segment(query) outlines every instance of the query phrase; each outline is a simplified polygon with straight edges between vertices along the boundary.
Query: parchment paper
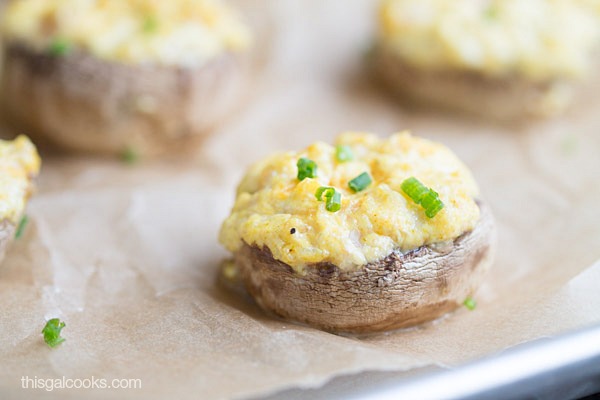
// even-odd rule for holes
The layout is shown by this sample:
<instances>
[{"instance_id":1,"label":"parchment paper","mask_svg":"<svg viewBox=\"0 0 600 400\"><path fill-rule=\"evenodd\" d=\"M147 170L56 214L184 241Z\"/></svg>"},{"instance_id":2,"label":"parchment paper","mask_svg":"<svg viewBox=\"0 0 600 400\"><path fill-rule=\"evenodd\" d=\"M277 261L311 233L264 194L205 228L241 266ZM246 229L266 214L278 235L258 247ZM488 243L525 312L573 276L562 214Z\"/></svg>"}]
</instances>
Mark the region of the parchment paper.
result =
<instances>
[{"instance_id":1,"label":"parchment paper","mask_svg":"<svg viewBox=\"0 0 600 400\"><path fill-rule=\"evenodd\" d=\"M29 205L30 222L23 237L14 243L0 269L0 398L29 398L43 394L63 398L239 398L264 395L290 387L315 387L340 374L379 370L400 371L426 366L451 367L520 343L600 322L600 262L592 266L600 257L600 129L599 102L587 93L581 99L581 105L560 119L517 127L500 127L433 112L404 109L368 82L362 69L363 55L372 37L375 1L316 0L302 1L246 2L249 11L270 34L257 44L266 57L244 106L207 141L201 151L191 160L152 162L129 167L116 161L46 155L38 192ZM301 148L316 140L331 141L341 130L368 130L385 135L408 128L415 134L445 142L471 167L499 225L499 246L493 270L477 298L476 311L460 310L446 319L419 328L365 338L342 337L267 317L249 299L224 292L215 283L219 262L226 254L216 241L218 228L232 206L235 186L248 164L273 151ZM21 388L21 378L101 378L142 379L142 389L46 390ZM50 350L39 335L46 318L59 317L68 324L62 333L67 342ZM591 95L600 88L590 84Z\"/></svg>"}]
</instances>

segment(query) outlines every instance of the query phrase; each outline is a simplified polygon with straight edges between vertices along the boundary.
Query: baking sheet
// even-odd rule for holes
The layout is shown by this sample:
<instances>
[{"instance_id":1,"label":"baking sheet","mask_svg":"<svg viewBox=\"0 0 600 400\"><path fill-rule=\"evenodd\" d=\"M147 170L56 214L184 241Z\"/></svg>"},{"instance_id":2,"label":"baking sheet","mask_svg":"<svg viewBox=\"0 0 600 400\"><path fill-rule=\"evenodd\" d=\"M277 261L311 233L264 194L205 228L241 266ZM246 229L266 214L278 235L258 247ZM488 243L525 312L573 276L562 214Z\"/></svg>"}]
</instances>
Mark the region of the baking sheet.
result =
<instances>
[{"instance_id":1,"label":"baking sheet","mask_svg":"<svg viewBox=\"0 0 600 400\"><path fill-rule=\"evenodd\" d=\"M265 395L292 387L317 387L335 376L363 371L400 371L426 367L452 367L526 341L600 322L600 265L587 269L600 259L600 117L595 95L600 85L591 82L579 106L560 119L519 126L498 126L438 113L403 109L370 83L364 72L364 54L372 39L375 1L252 1L244 5L263 31L259 45L260 67L243 107L212 136L192 159L151 162L131 166L107 159L67 158L46 153L38 192L29 205L30 222L24 236L13 245L0 269L0 392L9 398L29 398L43 393L51 397L128 398L240 398ZM477 296L476 311L461 310L447 318L419 328L364 338L342 337L267 317L247 299L225 292L215 284L219 261L227 255L217 242L218 228L232 206L235 186L247 165L272 151L301 148L316 140L330 141L343 130L366 130L385 135L403 129L447 144L470 166L495 214L499 230L498 256L488 279ZM22 377L67 378L141 379L142 389L22 389ZM68 340L56 349L48 349L39 334L46 318L59 317L68 324L62 334ZM583 279L576 276L587 268Z\"/></svg>"},{"instance_id":2,"label":"baking sheet","mask_svg":"<svg viewBox=\"0 0 600 400\"><path fill-rule=\"evenodd\" d=\"M543 338L525 343L456 368L434 370L426 368L402 372L364 372L359 374L336 377L320 388L310 389L290 389L262 398L266 400L291 400L302 399L325 400L353 399L370 400L419 399L423 400L452 399L458 400L495 399L502 400L532 398L541 398L549 400L580 399L600 391L600 324L550 338ZM586 279L585 272L576 279Z\"/></svg>"}]
</instances>

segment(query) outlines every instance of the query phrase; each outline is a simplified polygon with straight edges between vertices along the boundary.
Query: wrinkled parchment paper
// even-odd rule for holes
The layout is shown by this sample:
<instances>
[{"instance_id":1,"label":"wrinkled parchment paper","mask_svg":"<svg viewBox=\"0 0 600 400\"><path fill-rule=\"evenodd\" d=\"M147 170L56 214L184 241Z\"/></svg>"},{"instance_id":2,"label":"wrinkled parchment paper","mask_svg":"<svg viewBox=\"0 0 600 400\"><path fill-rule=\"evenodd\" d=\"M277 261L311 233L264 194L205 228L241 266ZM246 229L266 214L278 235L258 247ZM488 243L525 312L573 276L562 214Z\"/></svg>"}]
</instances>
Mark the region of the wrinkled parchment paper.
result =
<instances>
[{"instance_id":1,"label":"wrinkled parchment paper","mask_svg":"<svg viewBox=\"0 0 600 400\"><path fill-rule=\"evenodd\" d=\"M452 367L523 342L600 322L600 156L600 103L591 96L600 86L591 86L581 99L581 105L562 118L526 126L498 127L433 112L403 109L374 87L362 72L363 55L372 38L374 1L323 0L246 2L252 17L271 33L258 44L266 59L253 83L253 89L238 112L216 132L193 159L125 165L115 161L46 155L38 192L29 205L30 222L23 237L13 244L0 270L0 398L29 398L43 394L63 398L239 398L264 395L290 387L315 387L338 375L374 370L403 371L425 366ZM301 148L316 140L330 141L343 130L368 130L384 135L407 128L419 135L446 143L471 167L496 217L499 228L499 246L493 270L477 297L476 311L460 310L447 318L425 327L362 339L338 336L267 317L246 298L230 294L215 285L218 264L226 254L217 242L217 230L233 202L234 188L247 165L272 151ZM142 379L142 389L45 390L21 388L21 377L66 378ZM50 350L39 335L46 319L59 316L67 325L63 332L66 342Z\"/></svg>"}]
</instances>

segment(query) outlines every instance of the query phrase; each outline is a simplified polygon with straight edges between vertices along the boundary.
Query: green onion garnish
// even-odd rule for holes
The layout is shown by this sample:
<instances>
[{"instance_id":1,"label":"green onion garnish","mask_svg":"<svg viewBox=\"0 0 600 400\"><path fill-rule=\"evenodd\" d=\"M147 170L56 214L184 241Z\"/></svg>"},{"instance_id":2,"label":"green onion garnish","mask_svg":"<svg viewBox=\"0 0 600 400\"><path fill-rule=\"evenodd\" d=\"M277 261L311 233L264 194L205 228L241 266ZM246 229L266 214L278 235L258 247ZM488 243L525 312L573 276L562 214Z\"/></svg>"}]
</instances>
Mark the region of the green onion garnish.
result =
<instances>
[{"instance_id":1,"label":"green onion garnish","mask_svg":"<svg viewBox=\"0 0 600 400\"><path fill-rule=\"evenodd\" d=\"M430 190L414 177L412 177L403 181L401 185L402 190L416 203L419 204L421 203L421 200Z\"/></svg>"},{"instance_id":2,"label":"green onion garnish","mask_svg":"<svg viewBox=\"0 0 600 400\"><path fill-rule=\"evenodd\" d=\"M19 239L23 234L26 226L28 222L28 217L27 215L23 215L21 218L15 233L15 239Z\"/></svg>"},{"instance_id":3,"label":"green onion garnish","mask_svg":"<svg viewBox=\"0 0 600 400\"><path fill-rule=\"evenodd\" d=\"M341 193L335 190L335 188L323 186L318 188L315 194L318 201L323 201L323 195L326 199L326 210L331 212L335 212L341 209Z\"/></svg>"},{"instance_id":4,"label":"green onion garnish","mask_svg":"<svg viewBox=\"0 0 600 400\"><path fill-rule=\"evenodd\" d=\"M569 155L574 154L577 149L578 145L577 137L572 134L570 134L563 138L561 145L562 147L562 151L563 151L565 155Z\"/></svg>"},{"instance_id":5,"label":"green onion garnish","mask_svg":"<svg viewBox=\"0 0 600 400\"><path fill-rule=\"evenodd\" d=\"M363 190L372 183L372 179L371 178L367 172L363 172L363 173L359 175L350 181L349 181L348 185L351 190L355 192L358 192Z\"/></svg>"},{"instance_id":6,"label":"green onion garnish","mask_svg":"<svg viewBox=\"0 0 600 400\"><path fill-rule=\"evenodd\" d=\"M492 20L497 19L499 12L497 6L491 5L485 9L484 14L485 18Z\"/></svg>"},{"instance_id":7,"label":"green onion garnish","mask_svg":"<svg viewBox=\"0 0 600 400\"><path fill-rule=\"evenodd\" d=\"M297 163L298 170L297 175L298 180L302 181L306 178L315 178L317 174L317 164L313 161L307 158L300 158Z\"/></svg>"},{"instance_id":8,"label":"green onion garnish","mask_svg":"<svg viewBox=\"0 0 600 400\"><path fill-rule=\"evenodd\" d=\"M444 206L443 202L439 199L438 193L431 189L426 187L418 180L414 177L410 177L402 182L401 187L404 193L410 197L416 204L420 204L424 209L425 213L428 218L433 218Z\"/></svg>"},{"instance_id":9,"label":"green onion garnish","mask_svg":"<svg viewBox=\"0 0 600 400\"><path fill-rule=\"evenodd\" d=\"M352 151L350 147L346 145L337 145L336 148L336 158L338 162L344 162L349 161L353 159L353 155Z\"/></svg>"},{"instance_id":10,"label":"green onion garnish","mask_svg":"<svg viewBox=\"0 0 600 400\"><path fill-rule=\"evenodd\" d=\"M475 309L477 304L475 300L473 298L469 297L467 297L463 303L464 306L471 311Z\"/></svg>"},{"instance_id":11,"label":"green onion garnish","mask_svg":"<svg viewBox=\"0 0 600 400\"><path fill-rule=\"evenodd\" d=\"M153 33L157 31L158 27L158 20L153 16L147 16L144 20L142 26L142 30L146 33Z\"/></svg>"},{"instance_id":12,"label":"green onion garnish","mask_svg":"<svg viewBox=\"0 0 600 400\"><path fill-rule=\"evenodd\" d=\"M68 54L72 49L72 47L70 43L66 40L62 38L56 38L50 43L49 52L50 54L54 56L60 56Z\"/></svg>"},{"instance_id":13,"label":"green onion garnish","mask_svg":"<svg viewBox=\"0 0 600 400\"><path fill-rule=\"evenodd\" d=\"M48 320L45 326L41 332L44 336L44 340L48 345L50 347L55 347L66 340L60 336L61 330L65 327L65 323L60 321L58 317Z\"/></svg>"},{"instance_id":14,"label":"green onion garnish","mask_svg":"<svg viewBox=\"0 0 600 400\"><path fill-rule=\"evenodd\" d=\"M318 188L315 194L315 198L316 197L318 201L322 201L322 197L325 192L327 192L326 197L328 196L332 196L334 191L336 190L332 187L330 187L322 186Z\"/></svg>"},{"instance_id":15,"label":"green onion garnish","mask_svg":"<svg viewBox=\"0 0 600 400\"><path fill-rule=\"evenodd\" d=\"M130 146L128 146L122 151L121 156L121 158L124 163L131 165L137 163L139 160L140 156L136 149Z\"/></svg>"},{"instance_id":16,"label":"green onion garnish","mask_svg":"<svg viewBox=\"0 0 600 400\"><path fill-rule=\"evenodd\" d=\"M328 211L333 212L339 211L341 207L341 193L335 191L331 197L327 197L326 208Z\"/></svg>"},{"instance_id":17,"label":"green onion garnish","mask_svg":"<svg viewBox=\"0 0 600 400\"><path fill-rule=\"evenodd\" d=\"M425 209L425 213L428 218L433 218L438 212L442 210L444 206L443 202L439 198L438 193L430 189L421 199L421 206Z\"/></svg>"}]
</instances>

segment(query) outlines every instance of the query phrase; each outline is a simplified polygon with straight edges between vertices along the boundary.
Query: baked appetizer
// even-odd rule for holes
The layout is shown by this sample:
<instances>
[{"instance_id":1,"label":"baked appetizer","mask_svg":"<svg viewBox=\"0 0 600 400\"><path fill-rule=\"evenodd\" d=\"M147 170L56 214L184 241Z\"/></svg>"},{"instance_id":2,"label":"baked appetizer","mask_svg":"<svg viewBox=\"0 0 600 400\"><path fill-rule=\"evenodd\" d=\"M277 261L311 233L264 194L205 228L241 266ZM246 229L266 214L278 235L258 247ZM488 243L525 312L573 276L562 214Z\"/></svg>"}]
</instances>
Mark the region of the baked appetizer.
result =
<instances>
[{"instance_id":1,"label":"baked appetizer","mask_svg":"<svg viewBox=\"0 0 600 400\"><path fill-rule=\"evenodd\" d=\"M24 214L27 201L33 190L33 180L37 177L40 167L40 159L35 147L26 136L20 136L12 141L0 140L0 262L4 257L7 247L15 236L20 236L25 223Z\"/></svg>"},{"instance_id":2,"label":"baked appetizer","mask_svg":"<svg viewBox=\"0 0 600 400\"><path fill-rule=\"evenodd\" d=\"M111 154L134 150L138 154L150 155L164 153L194 144L219 121L232 111L243 87L245 54L251 40L249 32L234 11L217 0L138 0L116 1L44 0L15 0L8 5L3 19L4 49L4 78L2 82L3 107L8 118L20 128L43 135L65 148L81 151Z\"/></svg>"},{"instance_id":3,"label":"baked appetizer","mask_svg":"<svg viewBox=\"0 0 600 400\"><path fill-rule=\"evenodd\" d=\"M401 133L382 140L371 134L347 133L340 136L334 146L319 142L302 151L276 154L252 166L239 185L233 210L221 227L220 242L234 254L234 260L223 272L230 278L236 275L261 307L280 316L329 331L362 333L402 328L432 320L455 309L475 292L491 262L494 231L490 210L481 200L471 173L451 151L440 144Z\"/></svg>"},{"instance_id":4,"label":"baked appetizer","mask_svg":"<svg viewBox=\"0 0 600 400\"><path fill-rule=\"evenodd\" d=\"M578 86L597 69L597 53L600 42L600 3L586 0L454 0L384 0L381 6L379 17L379 32L373 58L376 74L386 85L403 97L421 104L441 106L499 120L507 120L547 116L559 113L569 105Z\"/></svg>"}]
</instances>

